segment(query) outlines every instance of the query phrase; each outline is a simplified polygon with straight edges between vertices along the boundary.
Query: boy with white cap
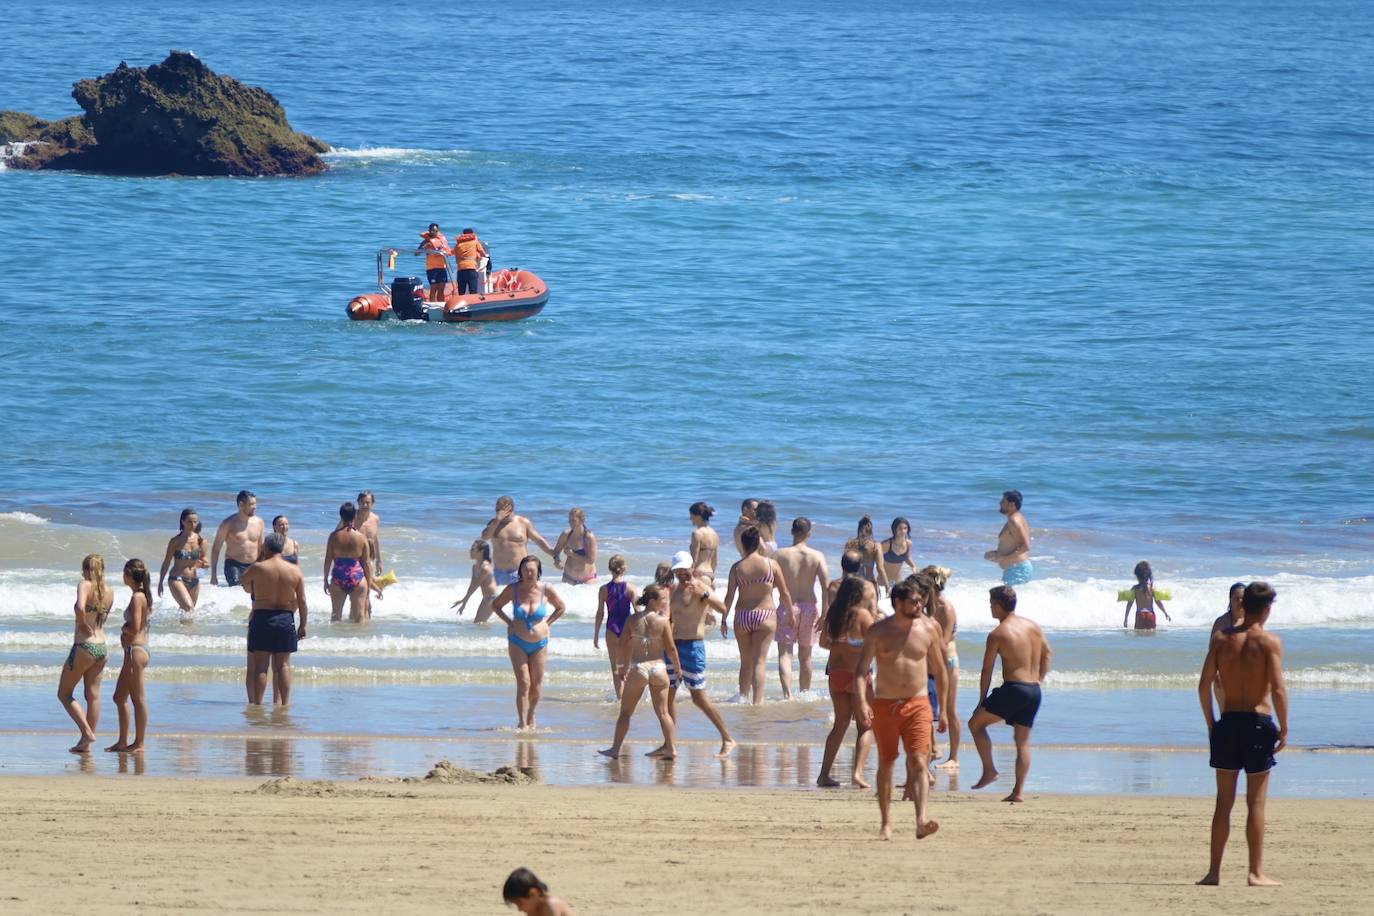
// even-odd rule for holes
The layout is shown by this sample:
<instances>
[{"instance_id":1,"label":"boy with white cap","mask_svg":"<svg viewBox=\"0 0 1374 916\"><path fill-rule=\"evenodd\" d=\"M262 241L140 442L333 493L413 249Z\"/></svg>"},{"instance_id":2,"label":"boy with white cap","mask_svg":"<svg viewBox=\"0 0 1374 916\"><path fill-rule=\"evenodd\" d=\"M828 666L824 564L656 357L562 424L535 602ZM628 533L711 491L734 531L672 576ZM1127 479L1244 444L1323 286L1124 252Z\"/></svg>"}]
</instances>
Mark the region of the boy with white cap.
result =
<instances>
[{"instance_id":1,"label":"boy with white cap","mask_svg":"<svg viewBox=\"0 0 1374 916\"><path fill-rule=\"evenodd\" d=\"M727 757L736 745L718 712L706 693L706 655L704 641L707 614L711 611L724 614L725 605L702 580L693 575L693 559L688 551L679 551L673 556L671 568L676 581L670 600L670 617L673 638L679 654L680 670L669 663L668 671L670 682L669 714L675 718L675 701L679 684L686 684L693 702L707 717L720 733L722 744L717 757Z\"/></svg>"}]
</instances>

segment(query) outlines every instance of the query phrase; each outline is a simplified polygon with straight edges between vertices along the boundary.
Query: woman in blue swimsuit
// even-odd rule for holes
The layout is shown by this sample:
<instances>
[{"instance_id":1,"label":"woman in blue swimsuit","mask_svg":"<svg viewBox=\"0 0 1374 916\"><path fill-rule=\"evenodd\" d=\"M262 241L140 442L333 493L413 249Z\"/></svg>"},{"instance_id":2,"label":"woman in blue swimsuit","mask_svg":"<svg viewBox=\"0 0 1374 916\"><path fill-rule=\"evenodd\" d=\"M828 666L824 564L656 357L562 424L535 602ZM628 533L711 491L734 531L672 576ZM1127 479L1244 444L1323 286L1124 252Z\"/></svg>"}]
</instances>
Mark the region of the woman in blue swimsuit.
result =
<instances>
[{"instance_id":1,"label":"woman in blue swimsuit","mask_svg":"<svg viewBox=\"0 0 1374 916\"><path fill-rule=\"evenodd\" d=\"M541 582L542 564L536 556L526 555L517 566L517 581L505 587L493 602L492 610L508 627L508 652L516 679L516 704L519 729L535 729L535 713L547 664L547 650L551 625L565 613L565 604L553 589ZM507 615L505 607L511 605L511 612Z\"/></svg>"},{"instance_id":2,"label":"woman in blue swimsuit","mask_svg":"<svg viewBox=\"0 0 1374 916\"><path fill-rule=\"evenodd\" d=\"M194 508L186 508L181 511L179 533L168 541L160 571L157 594L160 598L163 594L165 579L172 596L184 616L195 612L199 594L199 569L208 567L208 562L205 558L206 546L199 532L199 518Z\"/></svg>"}]
</instances>

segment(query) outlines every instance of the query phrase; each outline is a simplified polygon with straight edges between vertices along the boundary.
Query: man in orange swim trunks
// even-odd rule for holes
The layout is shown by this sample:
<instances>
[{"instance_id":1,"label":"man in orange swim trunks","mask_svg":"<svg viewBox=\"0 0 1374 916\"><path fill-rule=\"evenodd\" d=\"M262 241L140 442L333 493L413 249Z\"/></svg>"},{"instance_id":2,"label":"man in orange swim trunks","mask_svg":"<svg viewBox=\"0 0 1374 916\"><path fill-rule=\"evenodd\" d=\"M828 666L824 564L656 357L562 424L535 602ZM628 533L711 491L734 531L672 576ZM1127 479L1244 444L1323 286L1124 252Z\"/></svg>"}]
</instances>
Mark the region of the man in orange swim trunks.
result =
<instances>
[{"instance_id":1,"label":"man in orange swim trunks","mask_svg":"<svg viewBox=\"0 0 1374 916\"><path fill-rule=\"evenodd\" d=\"M931 747L931 708L927 693L928 672L936 677L937 697L945 693L946 666L929 662L940 659L941 627L923 614L924 594L934 594L934 588L920 590L908 582L898 582L889 592L894 614L873 625L867 632L854 677L861 680L874 660L877 666L875 697L871 708L863 691L855 691L856 719L873 729L879 753L877 793L881 816L880 838L891 838L890 806L894 764L897 759L899 737L907 755L907 773L924 774L928 769ZM928 780L918 777L911 780L915 785L916 838L920 839L937 832L939 824L927 816ZM937 726L940 733L946 731L946 713L942 708Z\"/></svg>"}]
</instances>

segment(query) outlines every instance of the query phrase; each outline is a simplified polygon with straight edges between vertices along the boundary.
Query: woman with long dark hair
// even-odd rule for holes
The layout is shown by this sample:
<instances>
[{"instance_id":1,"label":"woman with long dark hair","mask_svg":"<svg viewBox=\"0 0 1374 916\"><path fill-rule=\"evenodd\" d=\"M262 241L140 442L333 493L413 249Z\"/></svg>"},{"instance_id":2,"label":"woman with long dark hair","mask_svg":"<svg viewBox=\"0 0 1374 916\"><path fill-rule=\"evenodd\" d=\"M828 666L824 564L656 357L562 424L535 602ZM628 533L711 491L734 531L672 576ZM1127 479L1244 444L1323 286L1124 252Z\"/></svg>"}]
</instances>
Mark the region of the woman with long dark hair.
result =
<instances>
[{"instance_id":1,"label":"woman with long dark hair","mask_svg":"<svg viewBox=\"0 0 1374 916\"><path fill-rule=\"evenodd\" d=\"M861 654L865 634L874 622L873 616L864 605L867 592L862 579L853 575L843 578L826 613L820 637L820 646L830 652L826 671L834 714L834 723L827 737L817 785L823 787L837 787L840 783L831 777L831 769L852 720L858 728L851 779L854 785L863 788L870 787L863 775L868 752L872 744L872 730L858 722L854 715L854 700L856 691L865 689L872 698L872 676L862 683L856 682L855 671Z\"/></svg>"},{"instance_id":2,"label":"woman with long dark hair","mask_svg":"<svg viewBox=\"0 0 1374 916\"><path fill-rule=\"evenodd\" d=\"M776 561L764 553L759 528L749 525L740 535L740 544L746 555L730 569L721 626L722 635L728 635L728 617L739 599L735 620L735 634L740 653L739 692L742 701L758 704L763 702L768 653L777 629L778 614L785 614L792 627L796 625L795 613L783 574ZM778 598L776 606L773 599L776 590Z\"/></svg>"},{"instance_id":3,"label":"woman with long dark hair","mask_svg":"<svg viewBox=\"0 0 1374 916\"><path fill-rule=\"evenodd\" d=\"M182 510L179 521L179 532L168 541L161 566L156 594L162 597L165 579L172 597L184 615L194 614L199 596L199 570L208 566L205 540L199 533L200 527L197 511L189 507Z\"/></svg>"},{"instance_id":4,"label":"woman with long dark hair","mask_svg":"<svg viewBox=\"0 0 1374 916\"><path fill-rule=\"evenodd\" d=\"M130 559L123 568L123 583L133 591L126 607L120 640L123 651L123 662L119 672L113 699L117 709L120 729L118 741L105 750L115 752L139 752L143 750L148 717L144 688L144 672L151 659L149 645L149 625L153 606L149 572L142 560ZM128 706L132 704L135 738L132 744L128 741L130 718Z\"/></svg>"}]
</instances>

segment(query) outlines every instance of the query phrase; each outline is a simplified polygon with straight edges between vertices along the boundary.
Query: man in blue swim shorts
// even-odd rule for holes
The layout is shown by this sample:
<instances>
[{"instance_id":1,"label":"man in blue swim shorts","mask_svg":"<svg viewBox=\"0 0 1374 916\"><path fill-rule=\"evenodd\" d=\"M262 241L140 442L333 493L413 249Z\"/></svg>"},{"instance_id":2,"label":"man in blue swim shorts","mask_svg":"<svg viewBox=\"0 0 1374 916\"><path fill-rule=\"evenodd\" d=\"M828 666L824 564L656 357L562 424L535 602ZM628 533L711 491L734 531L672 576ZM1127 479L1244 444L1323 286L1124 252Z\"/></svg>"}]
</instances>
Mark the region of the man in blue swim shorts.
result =
<instances>
[{"instance_id":1,"label":"man in blue swim shorts","mask_svg":"<svg viewBox=\"0 0 1374 916\"><path fill-rule=\"evenodd\" d=\"M1023 801L1022 794L1030 763L1030 735L1041 701L1041 683L1049 671L1052 652L1042 630L1036 623L1015 613L1017 597L1011 586L1002 585L990 589L990 612L998 624L989 634L980 681L980 700L968 725L982 762L983 772L973 789L981 789L1000 777L992 758L992 743L987 731L989 726L1001 721L1013 726L1016 748L1015 783L1011 793L1003 801L1018 803ZM1001 661L1004 684L989 693L994 666L999 657Z\"/></svg>"},{"instance_id":2,"label":"man in blue swim shorts","mask_svg":"<svg viewBox=\"0 0 1374 916\"><path fill-rule=\"evenodd\" d=\"M1230 829L1230 815L1235 799L1239 771L1244 769L1247 776L1247 839L1249 856L1248 885L1273 886L1281 884L1262 873L1263 832L1268 776L1276 761L1274 755L1284 748L1288 732L1286 687L1282 673L1282 647L1280 637L1264 629L1277 592L1265 582L1251 582L1242 595L1243 620L1213 631L1197 690L1209 733L1210 765L1216 772L1217 793L1212 823L1209 871L1197 884L1219 885L1220 866ZM1223 702L1221 717L1214 721L1213 684L1219 680ZM1251 823L1259 825L1258 836L1251 836ZM1270 700L1278 724L1270 714Z\"/></svg>"},{"instance_id":3,"label":"man in blue swim shorts","mask_svg":"<svg viewBox=\"0 0 1374 916\"><path fill-rule=\"evenodd\" d=\"M481 536L491 544L494 582L501 587L513 585L518 581L518 566L528 553L527 544L532 541L551 557L556 559L553 546L538 532L527 518L516 514L513 499L510 495L503 495L496 500L495 515L485 526Z\"/></svg>"},{"instance_id":4,"label":"man in blue swim shorts","mask_svg":"<svg viewBox=\"0 0 1374 916\"><path fill-rule=\"evenodd\" d=\"M676 720L676 696L680 683L688 688L693 702L718 730L722 743L717 757L725 758L737 744L730 735L719 712L706 693L706 655L704 639L708 613L724 613L725 605L714 593L703 577L694 576L692 555L686 551L680 551L672 558L672 570L677 582L670 596L670 617L681 668L677 670L668 661L668 672L670 681L669 714Z\"/></svg>"},{"instance_id":5,"label":"man in blue swim shorts","mask_svg":"<svg viewBox=\"0 0 1374 916\"><path fill-rule=\"evenodd\" d=\"M1033 576L1033 567L1029 557L1031 540L1028 524L1021 513L1023 498L1018 490L1008 490L1003 493L998 510L1007 518L998 536L998 547L983 554L985 559L997 563L1002 570L1003 584L1010 586L1019 586L1030 582Z\"/></svg>"}]
</instances>

